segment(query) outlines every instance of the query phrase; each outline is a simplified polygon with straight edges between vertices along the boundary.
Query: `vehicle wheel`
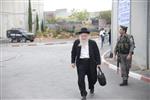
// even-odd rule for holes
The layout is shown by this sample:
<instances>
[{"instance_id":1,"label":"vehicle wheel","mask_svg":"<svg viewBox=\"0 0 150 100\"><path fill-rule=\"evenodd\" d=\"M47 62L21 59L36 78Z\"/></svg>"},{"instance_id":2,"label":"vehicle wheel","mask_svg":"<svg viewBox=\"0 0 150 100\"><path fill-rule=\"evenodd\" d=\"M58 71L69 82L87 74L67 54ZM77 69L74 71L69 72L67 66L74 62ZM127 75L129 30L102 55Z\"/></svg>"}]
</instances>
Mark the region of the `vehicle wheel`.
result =
<instances>
[{"instance_id":1,"label":"vehicle wheel","mask_svg":"<svg viewBox=\"0 0 150 100\"><path fill-rule=\"evenodd\" d=\"M12 42L12 39L10 38L8 38L9 42Z\"/></svg>"},{"instance_id":2,"label":"vehicle wheel","mask_svg":"<svg viewBox=\"0 0 150 100\"><path fill-rule=\"evenodd\" d=\"M13 43L15 41L12 39L10 39L10 42Z\"/></svg>"},{"instance_id":3,"label":"vehicle wheel","mask_svg":"<svg viewBox=\"0 0 150 100\"><path fill-rule=\"evenodd\" d=\"M34 42L34 40L30 40L30 42Z\"/></svg>"},{"instance_id":4,"label":"vehicle wheel","mask_svg":"<svg viewBox=\"0 0 150 100\"><path fill-rule=\"evenodd\" d=\"M22 40L18 39L17 42L20 42Z\"/></svg>"},{"instance_id":5,"label":"vehicle wheel","mask_svg":"<svg viewBox=\"0 0 150 100\"><path fill-rule=\"evenodd\" d=\"M22 37L21 42L25 43L27 41L25 37Z\"/></svg>"}]
</instances>

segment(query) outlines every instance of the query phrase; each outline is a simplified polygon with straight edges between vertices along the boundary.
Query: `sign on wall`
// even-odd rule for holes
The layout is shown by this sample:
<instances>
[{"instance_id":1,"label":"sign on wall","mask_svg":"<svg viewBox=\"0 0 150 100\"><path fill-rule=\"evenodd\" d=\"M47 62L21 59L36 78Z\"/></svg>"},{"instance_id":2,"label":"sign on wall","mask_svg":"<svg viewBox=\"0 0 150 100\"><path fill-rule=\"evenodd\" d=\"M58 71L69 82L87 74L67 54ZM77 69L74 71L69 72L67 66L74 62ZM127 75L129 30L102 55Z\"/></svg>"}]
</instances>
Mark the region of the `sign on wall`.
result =
<instances>
[{"instance_id":1,"label":"sign on wall","mask_svg":"<svg viewBox=\"0 0 150 100\"><path fill-rule=\"evenodd\" d=\"M130 23L130 0L119 0L118 13L118 23L119 25L123 25L129 27Z\"/></svg>"}]
</instances>

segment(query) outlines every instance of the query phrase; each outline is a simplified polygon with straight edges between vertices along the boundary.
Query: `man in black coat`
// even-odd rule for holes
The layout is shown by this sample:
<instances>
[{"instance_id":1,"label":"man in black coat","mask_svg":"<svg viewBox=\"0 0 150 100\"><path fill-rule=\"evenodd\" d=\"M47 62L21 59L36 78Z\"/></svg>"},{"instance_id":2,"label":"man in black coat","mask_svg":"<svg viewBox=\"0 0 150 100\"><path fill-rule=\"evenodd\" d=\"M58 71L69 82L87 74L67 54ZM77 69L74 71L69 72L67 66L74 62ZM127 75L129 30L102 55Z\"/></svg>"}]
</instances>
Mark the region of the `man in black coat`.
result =
<instances>
[{"instance_id":1,"label":"man in black coat","mask_svg":"<svg viewBox=\"0 0 150 100\"><path fill-rule=\"evenodd\" d=\"M97 45L96 42L90 39L89 38L90 30L89 32L87 28L81 28L81 31L77 33L79 33L79 39L75 40L75 41L72 48L71 55L71 60L72 66L74 69L76 65L77 66L78 80L78 84L82 98L82 100L86 100L87 93L85 85L85 75L87 75L88 79L89 87L91 95L92 94L94 94L94 86L97 80L97 67L100 67L101 61L99 50Z\"/></svg>"}]
</instances>

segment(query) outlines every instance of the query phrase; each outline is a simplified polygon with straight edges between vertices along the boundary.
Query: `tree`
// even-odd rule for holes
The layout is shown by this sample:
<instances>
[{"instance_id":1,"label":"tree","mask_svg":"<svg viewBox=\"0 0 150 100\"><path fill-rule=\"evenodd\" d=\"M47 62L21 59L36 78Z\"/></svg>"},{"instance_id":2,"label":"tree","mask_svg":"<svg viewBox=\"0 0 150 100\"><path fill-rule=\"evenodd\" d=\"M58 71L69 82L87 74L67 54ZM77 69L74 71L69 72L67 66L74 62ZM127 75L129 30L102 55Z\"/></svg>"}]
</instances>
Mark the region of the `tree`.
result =
<instances>
[{"instance_id":1,"label":"tree","mask_svg":"<svg viewBox=\"0 0 150 100\"><path fill-rule=\"evenodd\" d=\"M44 32L45 31L44 27L44 23L42 19L41 24L41 31Z\"/></svg>"},{"instance_id":2,"label":"tree","mask_svg":"<svg viewBox=\"0 0 150 100\"><path fill-rule=\"evenodd\" d=\"M31 0L29 0L28 15L28 26L29 32L32 32L32 11L31 4Z\"/></svg>"},{"instance_id":3,"label":"tree","mask_svg":"<svg viewBox=\"0 0 150 100\"><path fill-rule=\"evenodd\" d=\"M89 18L89 13L85 10L81 11L73 9L72 12L72 16L71 14L70 18L75 20L78 21L83 21Z\"/></svg>"},{"instance_id":4,"label":"tree","mask_svg":"<svg viewBox=\"0 0 150 100\"><path fill-rule=\"evenodd\" d=\"M39 21L38 14L36 14L36 32L40 31L39 30Z\"/></svg>"},{"instance_id":5,"label":"tree","mask_svg":"<svg viewBox=\"0 0 150 100\"><path fill-rule=\"evenodd\" d=\"M109 10L107 11L101 11L99 14L98 18L103 19L105 19L107 22L107 24L111 24L111 11Z\"/></svg>"},{"instance_id":6,"label":"tree","mask_svg":"<svg viewBox=\"0 0 150 100\"><path fill-rule=\"evenodd\" d=\"M55 24L57 21L55 17L52 17L47 20L48 24Z\"/></svg>"}]
</instances>

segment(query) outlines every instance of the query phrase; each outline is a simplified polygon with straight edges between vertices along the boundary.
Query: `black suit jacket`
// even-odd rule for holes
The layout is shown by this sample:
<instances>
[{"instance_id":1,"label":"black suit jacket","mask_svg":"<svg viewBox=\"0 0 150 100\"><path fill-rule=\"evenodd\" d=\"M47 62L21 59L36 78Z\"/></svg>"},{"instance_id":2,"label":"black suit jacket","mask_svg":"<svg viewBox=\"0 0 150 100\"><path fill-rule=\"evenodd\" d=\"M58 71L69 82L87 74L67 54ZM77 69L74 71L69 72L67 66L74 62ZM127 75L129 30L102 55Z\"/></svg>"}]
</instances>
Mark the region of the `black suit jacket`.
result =
<instances>
[{"instance_id":1,"label":"black suit jacket","mask_svg":"<svg viewBox=\"0 0 150 100\"><path fill-rule=\"evenodd\" d=\"M92 84L95 84L97 81L97 65L100 64L101 64L101 59L98 47L95 41L91 40L87 41L90 43L88 43L89 45L89 49L90 63L90 72L88 73L91 73L91 78ZM71 55L71 61L72 63L76 63L77 68L79 71L80 67L79 69L80 65L80 60L79 62L81 50L81 46L79 46L80 42L78 38L76 41L75 39L75 41L72 48Z\"/></svg>"},{"instance_id":2,"label":"black suit jacket","mask_svg":"<svg viewBox=\"0 0 150 100\"><path fill-rule=\"evenodd\" d=\"M88 43L89 41L88 45L89 43L89 54L91 61L92 64L95 65L101 64L101 59L99 49L95 41L93 40L89 40ZM75 39L75 41L72 48L71 55L71 63L76 63L78 66L78 62L80 58L81 48L81 46L79 46L80 42L78 38L76 41Z\"/></svg>"}]
</instances>

